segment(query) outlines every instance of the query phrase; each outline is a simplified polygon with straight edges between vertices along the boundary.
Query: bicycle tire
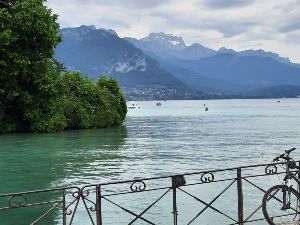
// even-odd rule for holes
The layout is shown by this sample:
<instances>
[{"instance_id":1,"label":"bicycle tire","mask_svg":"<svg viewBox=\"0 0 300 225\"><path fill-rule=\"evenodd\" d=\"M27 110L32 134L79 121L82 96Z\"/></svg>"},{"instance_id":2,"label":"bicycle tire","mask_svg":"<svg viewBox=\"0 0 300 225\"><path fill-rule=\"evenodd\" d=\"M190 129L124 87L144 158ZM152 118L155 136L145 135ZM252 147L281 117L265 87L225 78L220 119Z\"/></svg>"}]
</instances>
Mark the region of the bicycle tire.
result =
<instances>
[{"instance_id":1,"label":"bicycle tire","mask_svg":"<svg viewBox=\"0 0 300 225\"><path fill-rule=\"evenodd\" d=\"M276 185L267 190L263 197L262 202L262 208L263 214L267 222L271 225L298 225L300 224L299 218L297 221L293 220L286 219L287 221L282 222L278 222L274 221L274 218L278 219L286 216L287 215L293 216L296 215L294 219L299 215L300 216L299 212L298 208L299 210L300 197L299 193L294 189L290 187L291 193L291 201L295 202L296 200L297 202L297 206L296 213L294 214L287 214L287 213L281 216L276 214L273 218L268 211L267 203L271 200L269 199L273 198L278 202L278 206L282 206L283 205L279 201L282 197L282 195L278 197L273 197L280 191L282 192L283 188L285 191L288 187L284 185ZM285 210L280 209L279 212L284 212ZM275 190L276 192L274 194L272 198L272 194ZM293 207L292 207L291 211L295 211ZM295 197L294 196L292 200L292 195L296 196ZM272 207L272 210L274 210L274 207Z\"/></svg>"}]
</instances>

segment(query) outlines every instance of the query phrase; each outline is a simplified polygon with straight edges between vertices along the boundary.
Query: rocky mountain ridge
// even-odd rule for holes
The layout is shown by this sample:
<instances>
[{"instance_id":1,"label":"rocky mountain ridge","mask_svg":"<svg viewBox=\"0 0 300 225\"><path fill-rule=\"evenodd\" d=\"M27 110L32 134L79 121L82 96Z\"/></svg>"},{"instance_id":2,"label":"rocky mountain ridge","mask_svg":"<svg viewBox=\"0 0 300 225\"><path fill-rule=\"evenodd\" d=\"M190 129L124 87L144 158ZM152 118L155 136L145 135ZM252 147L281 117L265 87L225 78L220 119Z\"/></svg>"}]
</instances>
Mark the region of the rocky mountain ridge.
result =
<instances>
[{"instance_id":1,"label":"rocky mountain ridge","mask_svg":"<svg viewBox=\"0 0 300 225\"><path fill-rule=\"evenodd\" d=\"M105 74L118 79L122 87L128 90L134 90L135 96L143 94L144 98L149 100L150 95L159 98L159 94L153 93L163 93L161 99L170 98L211 98L235 97L244 96L248 93L255 97L253 93L261 88L265 90L274 90L278 92L278 88L270 88L277 86L286 90L288 86L296 90L293 85L300 85L300 66L290 62L288 58L284 58L275 53L258 50L248 50L239 52L225 48L214 50L197 43L188 46L182 38L171 34L159 33L152 33L148 36L140 39L130 38L120 38L116 32L110 29L98 29L94 26L81 26L76 28L67 28L61 29L63 40L56 50L56 58L65 64L66 68L81 71L95 80L101 75Z\"/></svg>"}]
</instances>

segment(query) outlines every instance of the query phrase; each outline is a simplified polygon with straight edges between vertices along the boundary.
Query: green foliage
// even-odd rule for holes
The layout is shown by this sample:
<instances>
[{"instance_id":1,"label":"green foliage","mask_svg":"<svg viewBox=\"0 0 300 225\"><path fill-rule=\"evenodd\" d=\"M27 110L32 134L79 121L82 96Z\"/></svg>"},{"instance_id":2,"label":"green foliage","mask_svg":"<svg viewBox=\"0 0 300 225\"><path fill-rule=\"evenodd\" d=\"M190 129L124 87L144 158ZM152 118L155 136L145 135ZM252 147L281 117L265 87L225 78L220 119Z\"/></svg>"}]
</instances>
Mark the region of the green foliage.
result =
<instances>
[{"instance_id":1,"label":"green foliage","mask_svg":"<svg viewBox=\"0 0 300 225\"><path fill-rule=\"evenodd\" d=\"M107 76L101 76L97 83L97 85L101 88L105 89L111 93L113 99L111 99L113 104L113 105L119 113L120 118L119 119L119 120L124 121L127 113L127 107L125 98L123 94L120 90L119 84L117 80L112 78L108 78Z\"/></svg>"},{"instance_id":2,"label":"green foliage","mask_svg":"<svg viewBox=\"0 0 300 225\"><path fill-rule=\"evenodd\" d=\"M31 125L37 117L41 117L46 113L51 98L55 98L56 92L56 80L59 75L54 68L52 59L56 45L60 42L60 37L58 32L59 26L56 22L57 16L52 14L51 10L45 7L42 0L20 0L13 4L7 9L0 9L0 98L3 115L0 130L1 132L24 131L28 131L32 129Z\"/></svg>"},{"instance_id":3,"label":"green foliage","mask_svg":"<svg viewBox=\"0 0 300 225\"><path fill-rule=\"evenodd\" d=\"M63 73L62 65L53 59L54 51L61 38L59 34L59 26L57 22L57 16L49 9L43 5L44 0L19 0L15 3L11 3L9 8L0 8L0 132L32 131L39 132L53 132L64 129L71 129L116 126L122 123L127 113L125 100L116 81L108 78L101 78L96 84L76 72Z\"/></svg>"},{"instance_id":4,"label":"green foliage","mask_svg":"<svg viewBox=\"0 0 300 225\"><path fill-rule=\"evenodd\" d=\"M67 119L67 128L95 128L115 126L122 124L125 118L128 107L122 108L119 107L120 104L126 104L117 82L109 79L107 84L114 84L114 92L110 91L104 86L106 82L101 83L104 85L98 85L103 79L101 78L97 84L94 83L77 72L66 72L62 78L62 83L64 86L64 108L64 114Z\"/></svg>"}]
</instances>

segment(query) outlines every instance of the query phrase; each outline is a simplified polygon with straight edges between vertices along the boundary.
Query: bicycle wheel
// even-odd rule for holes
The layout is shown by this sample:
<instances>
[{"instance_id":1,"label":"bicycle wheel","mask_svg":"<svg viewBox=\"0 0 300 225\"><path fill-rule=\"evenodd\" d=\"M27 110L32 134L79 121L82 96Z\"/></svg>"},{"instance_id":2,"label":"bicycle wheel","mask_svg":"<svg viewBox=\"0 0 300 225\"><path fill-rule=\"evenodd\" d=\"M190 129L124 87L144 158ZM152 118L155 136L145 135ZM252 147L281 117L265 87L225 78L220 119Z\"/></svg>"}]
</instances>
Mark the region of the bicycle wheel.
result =
<instances>
[{"instance_id":1,"label":"bicycle wheel","mask_svg":"<svg viewBox=\"0 0 300 225\"><path fill-rule=\"evenodd\" d=\"M300 219L299 208L300 198L299 194L295 189L291 188L290 199L290 203L289 207L286 203L286 207L283 207L284 199L288 199L288 194L287 189L288 187L284 185L277 185L270 188L265 194L262 201L262 208L264 216L267 221L270 225L300 225Z\"/></svg>"}]
</instances>

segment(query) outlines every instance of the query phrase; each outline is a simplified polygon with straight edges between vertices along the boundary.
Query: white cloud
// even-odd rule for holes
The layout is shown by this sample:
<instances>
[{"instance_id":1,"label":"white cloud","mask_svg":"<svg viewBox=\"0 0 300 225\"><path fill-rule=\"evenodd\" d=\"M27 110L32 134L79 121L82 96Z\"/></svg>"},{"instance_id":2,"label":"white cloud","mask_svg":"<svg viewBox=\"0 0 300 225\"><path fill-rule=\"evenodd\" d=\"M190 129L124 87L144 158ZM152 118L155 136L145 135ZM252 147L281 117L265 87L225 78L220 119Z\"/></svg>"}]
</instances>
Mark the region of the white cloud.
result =
<instances>
[{"instance_id":1,"label":"white cloud","mask_svg":"<svg viewBox=\"0 0 300 225\"><path fill-rule=\"evenodd\" d=\"M172 33L179 36L182 36L185 41L190 44L197 42L213 49L217 49L223 46L237 50L254 49L260 48L278 53L285 57L289 57L292 61L300 63L300 38L300 0L294 0L221 0L138 0L52 0L48 0L47 5L53 9L53 11L59 15L59 21L62 27L79 26L84 24L89 25L93 24L98 28L110 28L115 30L121 37L126 36L140 38L145 36L152 32L159 32Z\"/></svg>"}]
</instances>

